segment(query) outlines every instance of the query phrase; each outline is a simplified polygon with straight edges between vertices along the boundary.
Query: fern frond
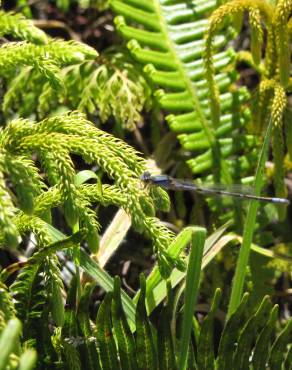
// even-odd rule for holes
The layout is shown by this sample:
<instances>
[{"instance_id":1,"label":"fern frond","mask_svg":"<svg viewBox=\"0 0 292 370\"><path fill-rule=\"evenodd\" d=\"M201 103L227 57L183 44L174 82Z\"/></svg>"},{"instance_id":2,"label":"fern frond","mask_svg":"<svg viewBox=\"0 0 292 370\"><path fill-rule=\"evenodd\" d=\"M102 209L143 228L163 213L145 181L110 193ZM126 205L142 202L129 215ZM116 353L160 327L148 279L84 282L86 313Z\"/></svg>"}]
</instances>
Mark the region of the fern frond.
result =
<instances>
[{"instance_id":1,"label":"fern frond","mask_svg":"<svg viewBox=\"0 0 292 370\"><path fill-rule=\"evenodd\" d=\"M30 337L34 337L39 330L38 326L41 320L44 316L44 311L49 312L43 308L47 303L55 323L61 326L64 320L64 305L62 299L63 284L60 273L57 257L47 249L44 248L29 259L27 263L15 281L11 286L10 289L14 296L16 303L17 316L22 319L24 325L25 335L32 330L34 334L29 333ZM58 243L59 249L63 243Z\"/></svg>"},{"instance_id":2,"label":"fern frond","mask_svg":"<svg viewBox=\"0 0 292 370\"><path fill-rule=\"evenodd\" d=\"M8 89L4 97L2 107L4 113L6 117L10 116L17 110L20 117L27 117L31 114L33 107L37 106L38 103L37 96L39 97L42 91L41 88L45 80L44 76L43 76L37 71L32 67L23 67L20 71L18 75L13 77L13 78L8 84ZM27 96L25 100L23 100L23 95ZM35 91L32 95L31 90ZM56 93L56 89L52 91ZM49 82L48 85L51 86Z\"/></svg>"},{"instance_id":3,"label":"fern frond","mask_svg":"<svg viewBox=\"0 0 292 370\"><path fill-rule=\"evenodd\" d=\"M23 66L27 65L36 67L39 72L43 74L44 77L48 78L53 85L54 86L61 87L61 80L59 76L60 71L57 65L51 60L46 60L45 55L42 50L37 50L41 47L23 42L11 43L13 42L2 45L0 49L0 61L1 73L3 77L8 77L13 74L17 68L22 65Z\"/></svg>"},{"instance_id":4,"label":"fern frond","mask_svg":"<svg viewBox=\"0 0 292 370\"><path fill-rule=\"evenodd\" d=\"M44 305L47 301L46 293L41 285L42 279L41 271L41 267L38 263L33 265L29 264L24 267L24 268L10 288L10 291L14 294L14 298L16 301L15 305L18 319L20 318L25 327L24 326L24 330L26 330L30 327L31 323L31 319L38 319L41 317Z\"/></svg>"},{"instance_id":5,"label":"fern frond","mask_svg":"<svg viewBox=\"0 0 292 370\"><path fill-rule=\"evenodd\" d=\"M14 218L13 222L21 235L31 232L33 232L37 240L39 246L42 247L50 243L51 241L51 236L48 230L46 222L45 222L41 219L35 216L31 215L27 215L20 213Z\"/></svg>"},{"instance_id":6,"label":"fern frond","mask_svg":"<svg viewBox=\"0 0 292 370\"><path fill-rule=\"evenodd\" d=\"M214 69L216 83L218 87L217 102L222 105L223 121L218 123L219 133L215 132L208 100L208 89L210 89L210 81L201 81L206 76L202 57L204 50L204 33L206 32L208 23L204 19L216 6L216 2L209 1L206 5L193 1L189 3L180 2L176 4L162 0L146 2L111 0L110 5L115 12L120 15L115 20L117 28L122 34L126 40L130 40L128 46L134 58L146 67L143 69L156 86L164 90L157 90L156 97L161 107L171 113L166 118L171 130L180 135L179 139L184 149L200 153L203 148L211 149L216 141L216 135L224 140L220 143L222 151L226 150L224 138L234 133L234 115L241 119L240 107L247 101L248 95L244 89L240 89L237 94L227 93L238 76L234 73L230 73L234 60L235 54L232 48L222 52L219 51L226 45L231 34L231 30L227 28L219 35L215 39L213 43L216 51ZM201 158L189 159L188 163L193 173L199 174L210 170L210 166L203 164L205 152ZM192 137L190 133L197 133L203 137L200 141ZM224 124L230 128L221 129ZM208 163L212 163L211 157Z\"/></svg>"},{"instance_id":7,"label":"fern frond","mask_svg":"<svg viewBox=\"0 0 292 370\"><path fill-rule=\"evenodd\" d=\"M48 58L49 57L56 61L60 64L64 65L68 65L82 62L88 59L93 59L97 57L97 52L91 47L83 43L75 41L65 41L56 39L52 39L48 44L46 44L43 48L39 47L38 53L44 55Z\"/></svg>"}]
</instances>

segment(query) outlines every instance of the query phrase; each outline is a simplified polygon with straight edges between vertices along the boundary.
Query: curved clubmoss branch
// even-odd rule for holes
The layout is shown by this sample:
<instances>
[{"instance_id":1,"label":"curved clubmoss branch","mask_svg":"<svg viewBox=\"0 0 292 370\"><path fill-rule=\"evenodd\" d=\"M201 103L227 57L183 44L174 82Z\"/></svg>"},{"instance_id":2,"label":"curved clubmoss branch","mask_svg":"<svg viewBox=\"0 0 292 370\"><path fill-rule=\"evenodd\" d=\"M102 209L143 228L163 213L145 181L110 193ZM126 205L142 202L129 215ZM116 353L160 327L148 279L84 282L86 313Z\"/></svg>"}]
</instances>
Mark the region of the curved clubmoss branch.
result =
<instances>
[{"instance_id":1,"label":"curved clubmoss branch","mask_svg":"<svg viewBox=\"0 0 292 370\"><path fill-rule=\"evenodd\" d=\"M42 31L33 25L31 21L24 19L22 15L0 11L0 35L7 35L12 38L24 40L20 42L7 42L0 46L0 76L8 80L13 80L11 95L19 85L21 78L25 75L24 71L19 72L20 67L30 67L40 75L43 79L54 87L54 89L59 89L63 87L61 72L61 67L82 62L88 60L96 58L97 54L94 49L84 44L74 41L55 40L50 38ZM3 106L8 110L7 99ZM39 99L37 94L34 99ZM23 85L27 84L27 78ZM31 96L29 100L31 104Z\"/></svg>"},{"instance_id":2,"label":"curved clubmoss branch","mask_svg":"<svg viewBox=\"0 0 292 370\"><path fill-rule=\"evenodd\" d=\"M15 14L11 12L5 12L1 10L0 13L0 24L1 26L0 31L0 35L3 36L7 35L23 40L29 41L33 43L40 44L45 44L48 42L48 38L46 34L41 30L33 25L33 22L29 20L24 18L23 14Z\"/></svg>"},{"instance_id":3,"label":"curved clubmoss branch","mask_svg":"<svg viewBox=\"0 0 292 370\"><path fill-rule=\"evenodd\" d=\"M105 51L97 58L93 60L88 60L63 67L60 72L64 89L56 89L43 77L39 71L31 67L22 68L20 74L8 80L8 89L4 96L3 109L6 117L13 115L16 109L23 118L35 114L42 119L61 105L71 110L76 109L98 117L101 122L105 122L110 116L114 116L118 125L129 130L133 130L138 122L144 121L141 113L144 109L149 110L152 102L151 95L151 90L140 70L135 64L127 51L119 48ZM24 97L28 95L31 97L28 103Z\"/></svg>"},{"instance_id":4,"label":"curved clubmoss branch","mask_svg":"<svg viewBox=\"0 0 292 370\"><path fill-rule=\"evenodd\" d=\"M272 132L272 144L275 167L274 176L274 180L277 196L285 197L287 193L284 181L285 172L284 167L285 147L282 130L282 125L283 115L287 102L286 93L285 88L289 89L290 59L291 53L289 45L290 39L288 20L292 7L292 2L289 0L278 1L276 5L273 5L261 0L254 1L248 0L234 0L223 5L212 14L207 32L205 56L205 64L210 90L210 100L214 117L218 115L218 101L216 97L218 94L218 88L215 80L213 62L214 57L213 44L215 37L226 18L246 11L249 13L252 32L251 33L251 51L254 65L260 66L256 68L260 74L262 79L259 85L258 97L255 103L255 117L254 121L255 125L260 131L264 131L267 117L271 116L275 127ZM260 21L264 22L267 32L267 44L263 61L261 64L262 54L263 30ZM285 215L285 210L279 211L282 219ZM244 60L248 60L247 56Z\"/></svg>"},{"instance_id":5,"label":"curved clubmoss branch","mask_svg":"<svg viewBox=\"0 0 292 370\"><path fill-rule=\"evenodd\" d=\"M19 183L19 194L23 194L22 198L26 199L25 194L29 194L29 204L14 203L5 185L6 198L1 198L10 200L10 208L5 204L1 205L6 212L11 208L11 213L1 219L2 225L2 234L8 243L10 234L17 238L16 227L21 234L30 231L35 233L40 244L44 246L50 243L49 235L45 225L51 208L63 205L67 222L71 226L78 222L87 232L87 241L90 247L95 248L97 243L98 224L95 213L91 208L92 204L97 203L105 205L114 204L125 209L131 216L134 227L140 231L146 232L152 240L157 253L163 266L168 265L168 271L173 260L166 254L166 249L173 238L173 234L164 227L158 220L154 218L155 206L159 206L166 210L168 206L168 200L161 189L155 190L164 195L157 200L157 194L151 192L153 199L149 197L145 188L141 185L140 176L145 168L145 162L136 151L118 139L98 129L85 119L84 115L78 112L74 112L67 114L60 115L35 123L22 119L11 121L2 132L0 138L1 149L6 177L11 177L11 158L21 159L28 168L27 173L19 171L12 172L14 180ZM74 165L71 159L72 154L80 156L88 163L96 165L114 181L116 187L93 185L77 186L74 181L75 177ZM38 174L35 162L27 160L32 156L41 163L42 169L45 173L45 178L50 187L45 192L43 180ZM29 211L29 215L17 210L17 205L25 212ZM8 166L5 159L9 159ZM174 263L180 264L181 260Z\"/></svg>"},{"instance_id":6,"label":"curved clubmoss branch","mask_svg":"<svg viewBox=\"0 0 292 370\"><path fill-rule=\"evenodd\" d=\"M87 58L95 58L97 54L93 49L83 44L75 42L70 42L59 40L50 40L49 42L43 45L37 45L26 42L12 42L4 44L0 49L0 58L1 76L7 78L13 76L17 68L21 66L32 66L56 88L60 88L62 86L62 82L60 74L60 66L80 62Z\"/></svg>"},{"instance_id":7,"label":"curved clubmoss branch","mask_svg":"<svg viewBox=\"0 0 292 370\"><path fill-rule=\"evenodd\" d=\"M214 40L216 35L226 18L232 16L236 16L237 14L241 14L245 11L251 12L252 36L252 43L253 49L255 46L260 47L262 40L262 31L260 25L260 15L265 19L268 27L271 20L272 8L264 1L260 0L256 1L248 0L235 0L227 3L215 10L209 19L209 24L206 33L206 40L204 56L204 64L206 71L206 76L210 92L209 93L211 107L211 111L214 124L218 125L220 118L220 109L218 88L215 80L214 61ZM254 58L259 64L259 55L255 55L255 51L253 54ZM256 52L260 52L258 48Z\"/></svg>"},{"instance_id":8,"label":"curved clubmoss branch","mask_svg":"<svg viewBox=\"0 0 292 370\"><path fill-rule=\"evenodd\" d=\"M141 113L143 109L149 110L151 103L151 90L140 71L133 63L127 51L120 48L110 49L97 59L97 53L87 45L71 41L53 40L21 15L0 11L0 35L7 35L24 41L22 42L6 43L0 49L0 75L6 79L8 87L3 99L3 110L7 118L15 116L15 112L22 117L36 115L40 120L62 105L70 110L76 109L93 114L99 113L100 120L104 123L112 114L116 119L119 125L132 131L136 124L142 120Z\"/></svg>"},{"instance_id":9,"label":"curved clubmoss branch","mask_svg":"<svg viewBox=\"0 0 292 370\"><path fill-rule=\"evenodd\" d=\"M289 81L290 74L291 58L290 41L287 22L289 20L292 9L292 0L281 0L277 2L276 10L274 18L275 31L277 44L277 50L279 70L279 75L281 84L286 87Z\"/></svg>"}]
</instances>

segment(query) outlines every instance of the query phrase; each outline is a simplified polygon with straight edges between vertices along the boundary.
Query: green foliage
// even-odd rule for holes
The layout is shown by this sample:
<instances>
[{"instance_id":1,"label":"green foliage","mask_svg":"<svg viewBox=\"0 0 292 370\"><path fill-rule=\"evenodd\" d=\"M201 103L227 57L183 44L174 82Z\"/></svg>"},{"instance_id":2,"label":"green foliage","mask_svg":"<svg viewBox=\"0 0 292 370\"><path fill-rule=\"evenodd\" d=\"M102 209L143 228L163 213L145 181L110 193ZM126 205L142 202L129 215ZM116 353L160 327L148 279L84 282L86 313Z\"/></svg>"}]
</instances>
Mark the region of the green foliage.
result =
<instances>
[{"instance_id":1,"label":"green foliage","mask_svg":"<svg viewBox=\"0 0 292 370\"><path fill-rule=\"evenodd\" d=\"M55 85L46 80L39 69L26 68L22 69L21 73L10 80L8 90L4 97L3 106L4 113L8 116L16 110L24 117L36 114L41 118L54 111L58 111L61 104L64 109L77 109L92 115L98 115L101 122L105 122L110 116L114 116L120 126L133 131L137 123L142 121L141 113L143 109L149 110L151 102L150 96L151 91L142 75L129 58L128 54L124 50L119 51L109 50L93 61L87 61L75 60L73 64L58 71L63 88L56 89ZM30 97L29 101L24 99L23 90Z\"/></svg>"},{"instance_id":2,"label":"green foliage","mask_svg":"<svg viewBox=\"0 0 292 370\"><path fill-rule=\"evenodd\" d=\"M200 331L200 335L198 343L197 358L198 367L204 369L214 368L214 363L215 357L212 344L214 339L213 336L214 317L215 313L218 308L221 294L219 288L215 293L214 299L210 310L208 314L205 318L201 327Z\"/></svg>"},{"instance_id":3,"label":"green foliage","mask_svg":"<svg viewBox=\"0 0 292 370\"><path fill-rule=\"evenodd\" d=\"M66 218L70 226L78 219L81 226L87 230L87 242L93 241L92 236L98 232L98 223L95 214L89 205L96 202L115 204L122 207L131 214L134 227L138 230L147 232L153 241L158 255L164 265L170 263L171 259L165 252L167 246L173 237L171 233L158 222L153 216L154 205L143 188L139 185L139 176L145 167L144 161L138 157L135 151L122 142L96 128L81 114L77 112L56 116L33 124L29 121L21 120L14 120L2 131L1 137L4 159L6 154L30 158L33 153L37 154L51 188L41 194L35 200L35 216L30 217L19 211L15 217L9 216L2 219L3 230L2 238L6 237L9 242L9 229L17 230L21 233L33 230L42 246L46 245L50 241L43 218L52 208L66 203L65 216L70 206L70 219ZM75 172L69 154L79 155L89 164L95 163L111 178L115 181L117 187L107 187L101 189L93 185L76 186L74 182ZM32 173L38 173L34 162L25 162L30 164ZM6 189L6 197L11 203L11 212L14 210L12 200L8 191ZM39 188L43 185L41 179L37 177ZM3 208L7 211L8 207L4 203ZM88 245L94 249L96 245Z\"/></svg>"},{"instance_id":4,"label":"green foliage","mask_svg":"<svg viewBox=\"0 0 292 370\"><path fill-rule=\"evenodd\" d=\"M264 2L256 3L241 0L229 2L216 9L217 4L210 1L203 5L194 1L189 3L179 1L177 5L172 2L156 1L140 2L111 0L111 8L119 15L115 20L117 28L126 40L130 40L127 45L135 60L145 66L144 71L158 89L155 94L160 107L170 113L166 118L171 130L176 133L184 150L194 152L195 158L186 160L193 174L213 173L217 179L229 183L253 172L257 149L260 142L255 136L246 133L246 128L252 117L251 123L261 122L261 131L266 122L266 118L271 114L275 126L273 130L272 143L274 158L274 183L277 196L286 197L287 191L284 181L285 171L285 145L281 124L286 104L286 96L289 91L288 80L290 60L288 42L283 35L287 35L288 13L291 5L282 0L275 5ZM242 60L250 64L255 68L260 80L258 96L254 103L255 109L251 118L246 104L250 104L249 95L244 88L236 88L234 84L238 76L234 73L235 63ZM235 53L233 49L222 51L230 39L237 35L232 29L233 19L242 15L244 11L248 11L251 30L251 53ZM263 44L263 34L262 21L266 24L268 41L265 54L262 52ZM283 220L286 212L284 208L279 207L279 218ZM213 10L209 24L204 19ZM270 95L265 94L266 89L270 89ZM207 39L204 43L204 33Z\"/></svg>"},{"instance_id":5,"label":"green foliage","mask_svg":"<svg viewBox=\"0 0 292 370\"><path fill-rule=\"evenodd\" d=\"M92 68L88 65L81 66L85 70L92 70L88 73L88 77L82 76L83 86L83 91L79 92L82 98L78 105L78 110L94 113L98 107L101 121L105 122L112 114L120 125L133 130L135 126L142 118L140 114L143 108L149 109L150 101L150 89L139 70L134 67L128 55L124 52L110 52L104 53L101 58L102 64L98 67ZM72 88L76 87L71 82Z\"/></svg>"},{"instance_id":6,"label":"green foliage","mask_svg":"<svg viewBox=\"0 0 292 370\"><path fill-rule=\"evenodd\" d=\"M94 285L88 284L83 288L79 304L77 298L77 282L74 278L67 298L65 320L61 332L56 331L52 338L55 349L58 353L58 364L61 368L76 369L84 368L93 369L107 368L112 369L179 369L175 364L175 359L179 356L180 340L179 336L171 345L167 344L172 335L170 329L170 314L172 310L171 290L169 289L169 302L165 309L157 328L150 321L146 311L145 302L145 281L141 277L141 293L136 309L137 331L134 338L129 327L121 305L119 303L118 316L116 302L120 301L120 282L116 279L114 295L117 299L113 301L113 293L108 293L98 309L95 326L90 318L88 308L89 302ZM267 296L251 316L246 316L247 312L248 295L246 294L239 307L225 323L218 348L214 347L213 333L220 299L220 290L215 295L210 311L201 324L198 342L195 346L190 342L190 353L194 354L193 360L199 369L234 369L261 369L267 362L271 369L279 368L279 364L283 363L288 350L289 338L291 334L291 320L287 322L281 333L275 338L275 325L278 309L277 304L273 307ZM15 345L14 331L11 326L13 321L20 323L13 318L7 325L7 335L12 338L10 343ZM159 351L159 364L154 365L159 347L166 349L166 345L168 350ZM6 328L0 338L0 344L3 336L6 340ZM7 357L12 349L7 345ZM53 353L49 363L53 364ZM171 357L173 362L166 366ZM40 358L39 366L45 359ZM15 334L21 329L18 325ZM4 358L4 352L1 352L1 359ZM163 326L164 330L155 330Z\"/></svg>"},{"instance_id":7,"label":"green foliage","mask_svg":"<svg viewBox=\"0 0 292 370\"><path fill-rule=\"evenodd\" d=\"M134 130L144 118L143 111L151 110L154 126L162 109L168 112L167 122L180 141L183 150L172 154L182 156L194 174L227 182L253 174L261 142L255 133L265 133L269 116L274 127L268 126L255 180L256 192L260 191L270 132L274 160L272 172L277 195L286 197L285 177L287 153L291 156L291 132L287 110L287 94L291 91L289 38L291 1L281 0L275 5L261 1L233 0L219 7L216 2L152 0L110 0L111 7L119 16L114 20L118 30L128 42L129 53L121 47L112 47L98 55L94 49L80 42L52 39L19 14L0 12L0 35L17 41L5 41L0 48L0 74L3 81L2 128L0 135L0 244L9 253L21 253L28 240L36 242L32 256L20 263L9 266L0 273L0 368L32 369L34 364L41 369L192 369L261 369L267 365L273 370L290 363L292 350L288 348L292 326L290 321L278 323L278 307L265 298L251 311L254 300L242 295L258 204L251 205L247 217L239 261L227 319L220 319L224 331L215 330L221 292L213 286L214 298L205 317L197 322L194 314L201 271L235 235L223 235L225 228L219 229L205 241L205 229L194 227L185 228L177 236L155 216L157 210L167 211L171 203L163 189L149 189L142 186L140 178L148 163L129 145L96 127L85 114L98 124L115 118L115 131L122 135L124 129ZM120 279L114 279L97 263L101 232L104 221L97 210L112 207L124 209L135 232L150 237L158 262L146 280L141 274L140 289L132 300L121 288ZM256 111L248 111L250 95L245 88L235 86L239 76L234 71L237 61L249 62L259 75L260 81L255 99ZM223 50L239 30L243 11L248 11L251 30L251 53L237 53L231 48ZM76 269L69 290L64 283L57 252L74 261ZM107 1L56 0L55 5L65 12L72 6L106 8ZM91 306L95 284L79 273L82 269L107 292L98 309ZM148 316L166 297L167 301L161 311L157 325ZM39 8L37 4L19 0L18 5L26 14ZM216 209L225 217L229 218L222 203L215 203ZM91 169L77 174L79 165ZM175 298L173 290L181 281L181 286ZM254 132L249 135L247 123L254 126ZM187 257L184 252L191 241L191 251ZM184 295L184 307L179 306L182 291ZM285 209L279 209L280 218L285 218ZM159 107L152 102L152 88ZM286 119L284 136L282 126L284 114ZM123 240L128 228L118 240ZM215 344L214 332L220 344ZM86 247L93 253L89 257Z\"/></svg>"},{"instance_id":8,"label":"green foliage","mask_svg":"<svg viewBox=\"0 0 292 370\"><path fill-rule=\"evenodd\" d=\"M22 348L20 339L21 333L21 322L17 318L13 317L8 321L6 322L4 327L1 327L0 332L0 369L3 370L10 368L17 368L23 370L29 370L35 368L36 358L36 351L29 349L25 350ZM2 320L2 315L1 316L1 322ZM2 310L0 313L2 314Z\"/></svg>"},{"instance_id":9,"label":"green foliage","mask_svg":"<svg viewBox=\"0 0 292 370\"><path fill-rule=\"evenodd\" d=\"M86 58L93 58L97 55L91 48L75 42L65 42L61 40L53 40L43 45L37 45L26 42L13 42L5 44L0 48L1 68L1 77L11 77L16 71L16 67L23 66L31 66L37 70L53 87L61 89L62 85L59 66L69 64L77 63L82 61ZM51 54L51 58L47 57Z\"/></svg>"},{"instance_id":10,"label":"green foliage","mask_svg":"<svg viewBox=\"0 0 292 370\"><path fill-rule=\"evenodd\" d=\"M112 312L112 323L113 327L118 348L118 352L120 357L121 368L126 370L129 369L137 369L137 356L135 342L129 326L127 322L127 319L122 306L121 295L121 286L119 278L115 277L114 295L112 301L111 314Z\"/></svg>"},{"instance_id":11,"label":"green foliage","mask_svg":"<svg viewBox=\"0 0 292 370\"><path fill-rule=\"evenodd\" d=\"M210 96L211 108L213 111L217 110L218 104L214 97L218 95L217 90L219 89L215 80L214 69L215 36L219 32L227 17L234 16L245 11L249 13L252 32L251 47L251 55L244 53L243 59L248 62L252 63L253 67L260 66L257 70L260 79L258 96L255 105L256 110L254 113L258 131L263 128L263 124L267 124L267 121L270 115L274 125L272 139L272 144L275 170L274 179L276 193L280 196L286 196L287 192L284 182L285 166L284 167L285 150L286 150L282 132L282 127L283 117L287 103L287 94L289 90L288 84L290 67L290 53L288 45L288 15L291 8L291 2L285 0L274 3L266 2L254 2L238 0L232 2L228 2L217 9L210 18L207 34L205 56L205 63L210 89ZM261 57L262 53L263 30L261 22L264 22L267 32L267 43L264 58ZM285 209L279 209L279 215L283 220L285 216Z\"/></svg>"},{"instance_id":12,"label":"green foliage","mask_svg":"<svg viewBox=\"0 0 292 370\"><path fill-rule=\"evenodd\" d=\"M250 136L241 135L241 141L235 143L236 132L247 123L249 116L244 105L248 99L248 93L243 87L235 91L233 87L238 75L234 72L235 52L231 48L226 51L222 51L232 35L232 30L228 27L221 31L214 44L216 50L214 70L219 89L218 101L222 106L223 115L220 124L215 127L209 107L208 98L208 81L206 81L202 57L204 52L204 33L207 29L207 23L205 19L216 6L216 2L210 1L205 4L200 4L183 2L147 1L140 2L111 0L111 8L120 16L115 19L116 26L126 40L130 40L127 45L135 60L144 65L144 71L158 89L155 94L160 107L170 113L166 118L171 130L176 133L184 150L194 152L197 157L187 160L188 164L194 174L212 172L212 166L215 162L212 158L212 151L218 142L222 155L225 159L241 151L244 147L248 147L250 152L255 145L254 139ZM236 172L237 163L232 159L229 171L238 176ZM250 167L247 167L240 174L246 173Z\"/></svg>"},{"instance_id":13,"label":"green foliage","mask_svg":"<svg viewBox=\"0 0 292 370\"><path fill-rule=\"evenodd\" d=\"M191 332L191 328L190 323L192 320L194 310L196 303L200 279L200 275L202 267L203 252L205 244L206 230L202 228L198 228L194 230L192 238L191 251L189 256L187 273L186 276L185 301L184 306L184 310L182 326L182 335L181 342L180 355L178 365L180 369L186 369L187 363L187 357L189 346Z\"/></svg>"},{"instance_id":14,"label":"green foliage","mask_svg":"<svg viewBox=\"0 0 292 370\"><path fill-rule=\"evenodd\" d=\"M38 44L46 44L48 41L48 36L42 31L38 28L34 26L32 22L24 18L21 14L17 14L5 12L1 10L0 12L1 36L9 35L9 36L30 42Z\"/></svg>"},{"instance_id":15,"label":"green foliage","mask_svg":"<svg viewBox=\"0 0 292 370\"><path fill-rule=\"evenodd\" d=\"M82 8L90 8L88 7L96 8L101 11L107 9L108 5L108 0L55 0L54 2L57 7L61 10L65 12L69 10L72 5L77 5L81 7ZM25 0L18 0L18 5L23 12L28 16L31 16L30 7L29 1Z\"/></svg>"},{"instance_id":16,"label":"green foliage","mask_svg":"<svg viewBox=\"0 0 292 370\"><path fill-rule=\"evenodd\" d=\"M137 303L136 314L136 328L137 334L136 345L137 353L138 369L152 369L158 367L158 356L154 340L154 335L147 313L145 303L146 285L144 276L140 276L140 293L139 298Z\"/></svg>"}]
</instances>

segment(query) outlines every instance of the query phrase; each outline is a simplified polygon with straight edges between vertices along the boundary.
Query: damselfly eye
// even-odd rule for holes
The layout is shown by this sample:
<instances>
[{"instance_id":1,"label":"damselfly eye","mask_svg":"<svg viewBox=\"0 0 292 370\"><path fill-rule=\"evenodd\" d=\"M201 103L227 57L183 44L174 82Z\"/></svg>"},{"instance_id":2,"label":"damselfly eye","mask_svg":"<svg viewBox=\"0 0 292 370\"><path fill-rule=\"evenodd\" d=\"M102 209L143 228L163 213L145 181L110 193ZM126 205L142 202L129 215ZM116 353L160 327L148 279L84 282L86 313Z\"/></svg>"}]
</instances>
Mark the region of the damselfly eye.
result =
<instances>
[{"instance_id":1,"label":"damselfly eye","mask_svg":"<svg viewBox=\"0 0 292 370\"><path fill-rule=\"evenodd\" d=\"M149 181L151 177L151 175L149 171L145 171L141 176L140 179L145 182Z\"/></svg>"}]
</instances>

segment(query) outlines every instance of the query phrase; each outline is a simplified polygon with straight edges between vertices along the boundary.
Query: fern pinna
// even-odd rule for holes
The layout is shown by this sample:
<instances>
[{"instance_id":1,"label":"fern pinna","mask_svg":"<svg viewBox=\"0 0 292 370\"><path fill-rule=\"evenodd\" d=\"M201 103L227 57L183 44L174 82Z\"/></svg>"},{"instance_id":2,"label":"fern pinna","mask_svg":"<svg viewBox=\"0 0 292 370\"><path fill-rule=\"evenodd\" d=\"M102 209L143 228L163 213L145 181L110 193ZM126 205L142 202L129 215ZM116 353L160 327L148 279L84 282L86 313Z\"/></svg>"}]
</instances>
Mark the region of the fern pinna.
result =
<instances>
[{"instance_id":1,"label":"fern pinna","mask_svg":"<svg viewBox=\"0 0 292 370\"><path fill-rule=\"evenodd\" d=\"M128 46L134 58L145 65L144 71L160 90L156 91L156 97L161 107L171 114L166 117L170 129L176 133L185 152L187 158L190 151L197 154L187 161L193 173L198 174L212 172L212 148L218 139L223 159L235 154L239 154L246 148L251 157L255 158L254 148L255 144L254 138L249 135L241 135L240 140L236 138L235 132L247 123L250 115L247 109L242 109L250 96L245 88L240 88L232 91L232 87L238 76L234 70L235 53L232 48L222 51L233 34L233 30L229 27L225 28L214 40L215 53L214 58L215 79L220 92L219 99L222 112L222 116L218 127L213 126L208 95L209 85L205 78L205 73L203 60L204 42L204 34L207 29L208 22L206 18L216 7L216 1L189 1L191 2L161 0L141 1L125 0L127 1L112 0L110 4L112 9L119 15L115 20L117 28L129 42ZM235 161L228 161L230 170L235 176L241 167L241 177L251 167L247 155Z\"/></svg>"}]
</instances>

